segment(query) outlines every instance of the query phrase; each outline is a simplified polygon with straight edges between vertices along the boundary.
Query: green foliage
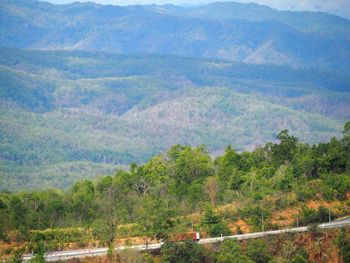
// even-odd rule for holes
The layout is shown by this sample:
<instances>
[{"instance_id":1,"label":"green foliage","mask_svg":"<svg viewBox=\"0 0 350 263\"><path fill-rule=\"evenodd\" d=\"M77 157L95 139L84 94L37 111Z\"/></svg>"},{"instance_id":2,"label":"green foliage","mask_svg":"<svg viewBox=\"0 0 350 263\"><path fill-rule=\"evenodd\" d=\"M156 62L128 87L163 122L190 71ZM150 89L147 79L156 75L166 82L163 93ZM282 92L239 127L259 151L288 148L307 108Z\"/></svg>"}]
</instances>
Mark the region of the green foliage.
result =
<instances>
[{"instance_id":1,"label":"green foliage","mask_svg":"<svg viewBox=\"0 0 350 263\"><path fill-rule=\"evenodd\" d=\"M87 230L80 228L61 228L59 229L33 230L29 233L29 247L33 250L38 250L38 244L44 243L45 248L50 251L62 249L66 243L73 243L71 242L80 243L84 243L90 240L92 237L91 233ZM103 241L102 237L100 241Z\"/></svg>"},{"instance_id":2,"label":"green foliage","mask_svg":"<svg viewBox=\"0 0 350 263\"><path fill-rule=\"evenodd\" d=\"M94 222L92 225L92 233L94 237L102 242L102 244L108 245L111 244L115 237L115 233L116 233L115 229L111 229L110 225L109 227L109 222L106 222L108 221L104 219L100 219L95 221Z\"/></svg>"},{"instance_id":3,"label":"green foliage","mask_svg":"<svg viewBox=\"0 0 350 263\"><path fill-rule=\"evenodd\" d=\"M280 141L280 143L275 145L274 146L272 150L273 152L273 157L276 164L281 164L286 161L291 161L294 155L297 148L297 145L298 141L296 137L289 135L289 131L287 130L283 130L277 135L277 139L281 140Z\"/></svg>"},{"instance_id":4,"label":"green foliage","mask_svg":"<svg viewBox=\"0 0 350 263\"><path fill-rule=\"evenodd\" d=\"M308 227L309 232L314 236L317 236L321 234L322 233L322 229L320 228L319 228L318 224L312 223L314 224L310 224Z\"/></svg>"},{"instance_id":5,"label":"green foliage","mask_svg":"<svg viewBox=\"0 0 350 263\"><path fill-rule=\"evenodd\" d=\"M173 227L175 223L173 217L175 214L175 209L171 208L167 200L163 200L148 198L142 203L142 207L138 208L138 222L142 229L145 234L153 239L157 239L166 240Z\"/></svg>"},{"instance_id":6,"label":"green foliage","mask_svg":"<svg viewBox=\"0 0 350 263\"><path fill-rule=\"evenodd\" d=\"M337 239L336 242L338 246L339 250L340 257L343 261L344 262L349 262L350 258L350 239L347 234L346 229L342 228L344 229L341 229L340 234Z\"/></svg>"},{"instance_id":7,"label":"green foliage","mask_svg":"<svg viewBox=\"0 0 350 263\"><path fill-rule=\"evenodd\" d=\"M295 135L310 143L328 140L331 136L340 136L342 128L338 116L343 115L350 100L349 93L332 91L335 80L342 87L350 86L347 78L322 76L322 82L318 73L275 66L243 65L229 62L150 55L131 55L125 56L100 53L16 50L2 49L0 53L0 169L0 190L11 190L53 188L67 189L77 181L94 178L98 175L112 174L117 168L126 168L129 162L144 163L153 156L164 151L172 144L195 145L206 144L208 149L191 149L181 146L176 175L190 182L203 179L208 174L212 174L214 165L208 165L206 152L215 153L232 144L235 148L227 149L227 154L218 164L218 177L236 191L242 187L244 175L255 165L266 168L259 173L272 176L279 165L295 151L285 152ZM339 149L350 144L338 143L333 144L332 155L318 158L300 157L293 170L296 176L317 176L319 163L323 165L324 171L344 171L345 154L339 153ZM281 146L273 146L273 153L267 148L256 154L237 153L275 138L275 134L287 127L293 134L281 134ZM160 171L146 169L149 174ZM320 103L309 103L310 98ZM179 195L188 189L179 189ZM337 162L337 167L332 167L333 162Z\"/></svg>"},{"instance_id":8,"label":"green foliage","mask_svg":"<svg viewBox=\"0 0 350 263\"><path fill-rule=\"evenodd\" d=\"M309 262L307 256L307 255L300 254L296 254L291 260L290 262L293 263L307 263Z\"/></svg>"},{"instance_id":9,"label":"green foliage","mask_svg":"<svg viewBox=\"0 0 350 263\"><path fill-rule=\"evenodd\" d=\"M209 235L213 237L224 235L222 236L227 236L232 234L225 221L224 221L215 213L211 207L207 207L207 208L202 219L202 224L206 229Z\"/></svg>"},{"instance_id":10,"label":"green foliage","mask_svg":"<svg viewBox=\"0 0 350 263\"><path fill-rule=\"evenodd\" d=\"M205 225L211 225L218 224L220 222L220 218L219 217L210 206L208 206L205 211L204 215L202 219L202 224Z\"/></svg>"},{"instance_id":11,"label":"green foliage","mask_svg":"<svg viewBox=\"0 0 350 263\"><path fill-rule=\"evenodd\" d=\"M226 223L227 222L220 222L218 223L213 225L209 227L209 232L210 236L214 237L221 236L228 236L232 234Z\"/></svg>"},{"instance_id":12,"label":"green foliage","mask_svg":"<svg viewBox=\"0 0 350 263\"><path fill-rule=\"evenodd\" d=\"M20 249L16 249L13 253L11 262L12 261L14 263L22 263L23 261L22 257L24 253L25 249L23 248L18 248Z\"/></svg>"},{"instance_id":13,"label":"green foliage","mask_svg":"<svg viewBox=\"0 0 350 263\"><path fill-rule=\"evenodd\" d=\"M268 144L250 153L246 152L238 153L229 146L223 156L212 160L205 146L194 147L178 145L171 147L166 153L154 157L142 165L131 164L130 172L119 170L113 175L102 177L96 181L84 180L77 182L68 191L52 190L25 192L0 192L0 227L2 240L9 242L9 235L14 232L18 241L29 241L29 248L34 248L43 241L47 250L63 249L66 243L84 244L98 239L102 245L111 246L114 242L115 237L145 236L149 239L166 240L175 233L187 232L190 227L195 230L201 228L211 236L232 235L226 221L243 218L253 230L260 231L276 228L270 221L272 212L278 209L282 209L321 195L330 199L344 200L350 189L349 172L343 172L343 162L338 162L330 171L328 164L320 160L333 153L333 145L343 144L345 138L312 146L302 143L286 132L279 135L281 142ZM317 210L309 209L305 205L299 218L300 225L327 222L329 218L328 209L321 207ZM299 166L306 157L314 162L318 161L316 177L310 175ZM242 207L233 212L217 210L215 206L226 204L232 201L243 203ZM185 216L191 213L201 213L206 208L200 222L194 222ZM208 206L210 191L209 186L211 182L215 196L211 196L212 206ZM346 147L339 150L341 156L346 154ZM284 154L278 158L273 155L279 151ZM276 201L271 201L271 197L277 197ZM295 170L302 171L296 176ZM236 188L233 183L239 181ZM331 220L336 216L331 213Z\"/></svg>"},{"instance_id":14,"label":"green foliage","mask_svg":"<svg viewBox=\"0 0 350 263\"><path fill-rule=\"evenodd\" d=\"M250 225L251 225L258 231L262 231L262 226L266 230L267 221L270 214L270 211L267 209L257 205L250 205L245 207L244 208L244 209L240 211L242 216L246 218Z\"/></svg>"},{"instance_id":15,"label":"green foliage","mask_svg":"<svg viewBox=\"0 0 350 263\"><path fill-rule=\"evenodd\" d=\"M258 239L256 240L249 240L247 244L247 251L246 253L249 258L254 262L259 263L264 263L268 262L271 258L271 255L268 249L267 242L263 239Z\"/></svg>"},{"instance_id":16,"label":"green foliage","mask_svg":"<svg viewBox=\"0 0 350 263\"><path fill-rule=\"evenodd\" d=\"M337 199L344 200L346 197L346 193L349 192L350 188L350 176L347 174L335 174L331 173L333 174L323 176L323 180L325 183L325 185L329 187L329 189L333 190L334 194Z\"/></svg>"},{"instance_id":17,"label":"green foliage","mask_svg":"<svg viewBox=\"0 0 350 263\"><path fill-rule=\"evenodd\" d=\"M244 255L243 254L241 247L237 242L238 241L230 240L226 240L221 244L220 245L218 251L217 251L215 256L216 262L221 263L245 263L245 262L249 263L254 262L254 261Z\"/></svg>"},{"instance_id":18,"label":"green foliage","mask_svg":"<svg viewBox=\"0 0 350 263\"><path fill-rule=\"evenodd\" d=\"M39 240L41 241L36 242L34 247L33 250L33 257L30 261L30 262L37 263L42 263L46 262L44 257L45 249L45 244L43 240Z\"/></svg>"},{"instance_id":19,"label":"green foliage","mask_svg":"<svg viewBox=\"0 0 350 263\"><path fill-rule=\"evenodd\" d=\"M316 223L329 222L329 216L331 220L335 218L334 217L333 212L326 208L322 206L321 206L317 209L319 210L310 209L305 207L303 208L300 222L305 225Z\"/></svg>"},{"instance_id":20,"label":"green foliage","mask_svg":"<svg viewBox=\"0 0 350 263\"><path fill-rule=\"evenodd\" d=\"M198 263L204 262L205 258L204 248L197 243L192 241L186 241L184 242L179 243L173 242L167 242L162 246L161 250L162 258L162 262L167 263L185 263L189 262Z\"/></svg>"}]
</instances>

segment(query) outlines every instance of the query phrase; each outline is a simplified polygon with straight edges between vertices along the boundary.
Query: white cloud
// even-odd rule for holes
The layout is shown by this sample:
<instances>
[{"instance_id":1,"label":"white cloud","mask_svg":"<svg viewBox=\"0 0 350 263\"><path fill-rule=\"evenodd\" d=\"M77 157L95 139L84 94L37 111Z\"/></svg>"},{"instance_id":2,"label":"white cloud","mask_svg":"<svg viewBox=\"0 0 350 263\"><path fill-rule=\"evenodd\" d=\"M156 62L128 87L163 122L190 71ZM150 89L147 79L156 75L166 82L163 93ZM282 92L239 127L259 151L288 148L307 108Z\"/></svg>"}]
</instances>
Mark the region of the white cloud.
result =
<instances>
[{"instance_id":1,"label":"white cloud","mask_svg":"<svg viewBox=\"0 0 350 263\"><path fill-rule=\"evenodd\" d=\"M350 18L350 0L236 0L236 2L249 3L253 2L269 6L278 9L285 10L308 11L318 11L327 12L339 15ZM194 0L190 1L182 0L79 0L83 2L91 1L103 4L123 5L142 4L165 4L169 3L181 5L188 5L205 4L214 1L206 0ZM45 0L47 1L60 4L72 2L77 0ZM227 0L217 0L220 1L229 1Z\"/></svg>"}]
</instances>

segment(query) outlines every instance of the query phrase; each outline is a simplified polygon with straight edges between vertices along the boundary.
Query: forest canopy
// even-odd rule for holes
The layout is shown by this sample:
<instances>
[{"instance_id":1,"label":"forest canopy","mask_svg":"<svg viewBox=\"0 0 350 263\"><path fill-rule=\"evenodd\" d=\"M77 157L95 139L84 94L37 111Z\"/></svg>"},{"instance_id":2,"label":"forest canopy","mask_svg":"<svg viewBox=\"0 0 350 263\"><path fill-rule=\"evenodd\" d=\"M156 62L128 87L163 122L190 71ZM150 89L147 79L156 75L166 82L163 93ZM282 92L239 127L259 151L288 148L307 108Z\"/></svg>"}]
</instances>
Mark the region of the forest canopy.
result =
<instances>
[{"instance_id":1,"label":"forest canopy","mask_svg":"<svg viewBox=\"0 0 350 263\"><path fill-rule=\"evenodd\" d=\"M227 224L228 220L244 219L252 230L261 230L261 215L265 218L263 229L273 229L278 227L271 222L271 215L273 211L298 205L300 209L299 224L327 221L329 211L323 207L313 210L303 206L310 199L334 200L345 201L350 190L350 121L344 127L342 139L332 138L329 142L312 145L302 143L287 130L282 131L277 135L278 142L265 144L251 152L238 152L229 144L223 155L216 158L211 157L205 145L194 147L182 145L174 145L165 153L155 156L142 165L131 163L129 171L118 170L114 175L107 176L95 181L83 180L76 183L67 191L54 189L26 192L0 192L0 237L4 242L27 241L34 246L41 240L45 242L47 249L63 248L66 242L87 242L92 239L99 240L100 244L111 245L117 236L147 236L153 239L167 239L174 233L185 232L189 229L199 230L209 236L232 233ZM214 208L232 203L241 204L231 213L221 213ZM199 221L184 217L192 213L199 213L203 215ZM345 206L338 214L346 214ZM332 211L332 219L336 216Z\"/></svg>"}]
</instances>

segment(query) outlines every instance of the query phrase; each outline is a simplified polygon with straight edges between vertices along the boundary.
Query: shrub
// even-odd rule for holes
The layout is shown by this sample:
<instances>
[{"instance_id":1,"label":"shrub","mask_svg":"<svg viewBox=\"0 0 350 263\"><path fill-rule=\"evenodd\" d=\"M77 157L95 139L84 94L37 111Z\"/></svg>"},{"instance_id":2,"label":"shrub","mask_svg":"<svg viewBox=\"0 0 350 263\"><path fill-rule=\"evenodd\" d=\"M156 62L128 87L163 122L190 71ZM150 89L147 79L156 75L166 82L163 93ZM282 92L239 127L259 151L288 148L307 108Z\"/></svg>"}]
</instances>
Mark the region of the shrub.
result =
<instances>
[{"instance_id":1,"label":"shrub","mask_svg":"<svg viewBox=\"0 0 350 263\"><path fill-rule=\"evenodd\" d=\"M209 232L210 236L214 237L222 235L225 236L231 235L232 234L230 230L225 222L219 222L219 223L212 225L209 228Z\"/></svg>"},{"instance_id":2,"label":"shrub","mask_svg":"<svg viewBox=\"0 0 350 263\"><path fill-rule=\"evenodd\" d=\"M15 263L21 263L23 261L22 258L22 257L24 253L24 248L18 248L20 249L16 249L13 253L12 258L12 262Z\"/></svg>"},{"instance_id":3,"label":"shrub","mask_svg":"<svg viewBox=\"0 0 350 263\"><path fill-rule=\"evenodd\" d=\"M316 236L320 235L322 232L322 231L318 226L317 224L310 224L312 225L308 226L308 230L310 231L311 235L315 237Z\"/></svg>"},{"instance_id":4,"label":"shrub","mask_svg":"<svg viewBox=\"0 0 350 263\"><path fill-rule=\"evenodd\" d=\"M186 263L190 262L193 263L197 263L204 262L205 258L204 248L197 243L192 241L186 241L184 242L167 242L162 246L161 251L163 258L163 262L166 263Z\"/></svg>"},{"instance_id":5,"label":"shrub","mask_svg":"<svg viewBox=\"0 0 350 263\"><path fill-rule=\"evenodd\" d=\"M291 259L290 263L308 263L308 261L307 256L301 254L297 254Z\"/></svg>"},{"instance_id":6,"label":"shrub","mask_svg":"<svg viewBox=\"0 0 350 263\"><path fill-rule=\"evenodd\" d=\"M320 223L329 221L329 212L330 214L331 219L334 218L334 214L326 208L322 206L317 210L307 208L303 208L302 213L301 219L301 223L305 225L312 224Z\"/></svg>"},{"instance_id":7,"label":"shrub","mask_svg":"<svg viewBox=\"0 0 350 263\"><path fill-rule=\"evenodd\" d=\"M252 260L257 263L264 263L269 262L269 261L271 258L270 253L268 249L267 242L263 239L259 239L255 240L249 240L247 246L247 256Z\"/></svg>"},{"instance_id":8,"label":"shrub","mask_svg":"<svg viewBox=\"0 0 350 263\"><path fill-rule=\"evenodd\" d=\"M220 245L218 250L216 253L215 258L217 263L249 263L253 262L252 260L242 254L242 250L241 247L237 241L231 240L226 240L221 244Z\"/></svg>"},{"instance_id":9,"label":"shrub","mask_svg":"<svg viewBox=\"0 0 350 263\"><path fill-rule=\"evenodd\" d=\"M214 237L215 236L225 235L229 235L232 233L231 232L226 223L227 222L222 221L218 215L209 207L206 211L203 218L201 224L205 227L208 232L210 236Z\"/></svg>"}]
</instances>

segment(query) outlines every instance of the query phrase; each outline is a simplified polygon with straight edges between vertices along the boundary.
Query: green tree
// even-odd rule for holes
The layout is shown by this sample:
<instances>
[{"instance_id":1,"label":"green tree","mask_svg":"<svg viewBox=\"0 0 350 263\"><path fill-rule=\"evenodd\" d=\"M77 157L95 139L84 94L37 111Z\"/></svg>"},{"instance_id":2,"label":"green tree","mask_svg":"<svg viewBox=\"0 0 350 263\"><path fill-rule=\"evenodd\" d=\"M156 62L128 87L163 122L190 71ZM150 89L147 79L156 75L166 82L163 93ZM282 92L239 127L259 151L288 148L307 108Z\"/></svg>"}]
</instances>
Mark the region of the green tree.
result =
<instances>
[{"instance_id":1,"label":"green tree","mask_svg":"<svg viewBox=\"0 0 350 263\"><path fill-rule=\"evenodd\" d=\"M343 133L344 137L343 139L345 151L347 154L346 153L347 165L347 169L350 169L350 121L348 121L344 126Z\"/></svg>"},{"instance_id":2,"label":"green tree","mask_svg":"<svg viewBox=\"0 0 350 263\"><path fill-rule=\"evenodd\" d=\"M206 229L208 231L209 235L213 237L222 235L224 236L231 235L231 232L226 223L220 219L218 215L215 213L211 207L207 207L207 208L202 219L202 224Z\"/></svg>"},{"instance_id":3,"label":"green tree","mask_svg":"<svg viewBox=\"0 0 350 263\"><path fill-rule=\"evenodd\" d=\"M0 240L2 240L6 242L9 242L8 235L7 237L7 232L9 227L8 224L9 219L8 216L8 208L6 203L0 198Z\"/></svg>"},{"instance_id":4,"label":"green tree","mask_svg":"<svg viewBox=\"0 0 350 263\"><path fill-rule=\"evenodd\" d=\"M118 201L120 197L118 189L119 190L117 186L113 184L113 178L105 177L108 179L102 180L103 185L100 185L99 201L98 206L101 212L99 220L95 222L94 227L94 233L104 241L109 248L108 252L108 256L112 259L114 251L114 240L116 236L116 232L118 224L119 215L118 214L118 207L119 203Z\"/></svg>"},{"instance_id":5,"label":"green tree","mask_svg":"<svg viewBox=\"0 0 350 263\"><path fill-rule=\"evenodd\" d=\"M289 135L289 131L285 129L286 130L282 130L277 136L277 140L278 138L281 142L279 144L275 144L272 149L275 163L278 167L280 165L285 161L291 161L295 153L296 153L298 140L296 137Z\"/></svg>"},{"instance_id":6,"label":"green tree","mask_svg":"<svg viewBox=\"0 0 350 263\"><path fill-rule=\"evenodd\" d=\"M195 180L199 179L204 180L205 178L213 173L212 164L209 154L207 150L204 146L200 146L193 149L190 147L186 147L180 152L179 152L177 157L175 161L175 178L178 183L183 182L187 184L191 184Z\"/></svg>"},{"instance_id":7,"label":"green tree","mask_svg":"<svg viewBox=\"0 0 350 263\"><path fill-rule=\"evenodd\" d=\"M329 143L320 143L318 146L318 153L319 157L318 159L320 163L320 170L323 172L328 172L341 173L346 171L347 159L347 157L345 153L344 147L341 141L336 139L337 138L332 138Z\"/></svg>"},{"instance_id":8,"label":"green tree","mask_svg":"<svg viewBox=\"0 0 350 263\"><path fill-rule=\"evenodd\" d=\"M203 193L203 187L202 183L196 180L197 181L192 182L187 188L186 186L187 194L188 205L190 208L190 210L188 211L192 212L200 206L201 202L204 198Z\"/></svg>"},{"instance_id":9,"label":"green tree","mask_svg":"<svg viewBox=\"0 0 350 263\"><path fill-rule=\"evenodd\" d=\"M71 197L72 207L76 217L80 222L91 222L95 214L96 207L95 206L95 187L92 182L88 180L83 180L85 181L78 182L72 187L71 192Z\"/></svg>"},{"instance_id":10,"label":"green tree","mask_svg":"<svg viewBox=\"0 0 350 263\"><path fill-rule=\"evenodd\" d=\"M240 170L241 166L241 159L240 155L236 153L236 152L232 147L230 144L225 150L225 154L221 157L217 158L216 163L217 168L218 170L218 174L219 178L223 181L228 181L232 175L233 171L238 170Z\"/></svg>"},{"instance_id":11,"label":"green tree","mask_svg":"<svg viewBox=\"0 0 350 263\"><path fill-rule=\"evenodd\" d=\"M271 258L271 255L268 249L267 242L263 239L258 239L256 240L249 240L247 244L247 256L252 260L257 263L264 263L268 262Z\"/></svg>"},{"instance_id":12,"label":"green tree","mask_svg":"<svg viewBox=\"0 0 350 263\"><path fill-rule=\"evenodd\" d=\"M35 245L33 252L34 256L33 257L30 261L30 262L37 263L42 263L46 262L44 257L45 251L45 244L44 240L39 240Z\"/></svg>"},{"instance_id":13,"label":"green tree","mask_svg":"<svg viewBox=\"0 0 350 263\"><path fill-rule=\"evenodd\" d=\"M167 263L198 263L205 262L205 252L202 246L201 246L195 242L191 241L186 241L184 242L165 242L161 249L162 257L162 262Z\"/></svg>"},{"instance_id":14,"label":"green tree","mask_svg":"<svg viewBox=\"0 0 350 263\"><path fill-rule=\"evenodd\" d=\"M244 255L243 255L241 247L237 241L231 240L226 240L221 244L220 245L218 250L216 253L215 258L217 263L253 263L254 261Z\"/></svg>"},{"instance_id":15,"label":"green tree","mask_svg":"<svg viewBox=\"0 0 350 263\"><path fill-rule=\"evenodd\" d=\"M159 198L155 199L149 197L143 200L138 209L138 222L141 227L146 235L146 236L152 239L159 239L166 240L175 225L173 218L175 214L175 210L169 205L168 200L160 199ZM146 244L148 244L148 238L146 240Z\"/></svg>"}]
</instances>

